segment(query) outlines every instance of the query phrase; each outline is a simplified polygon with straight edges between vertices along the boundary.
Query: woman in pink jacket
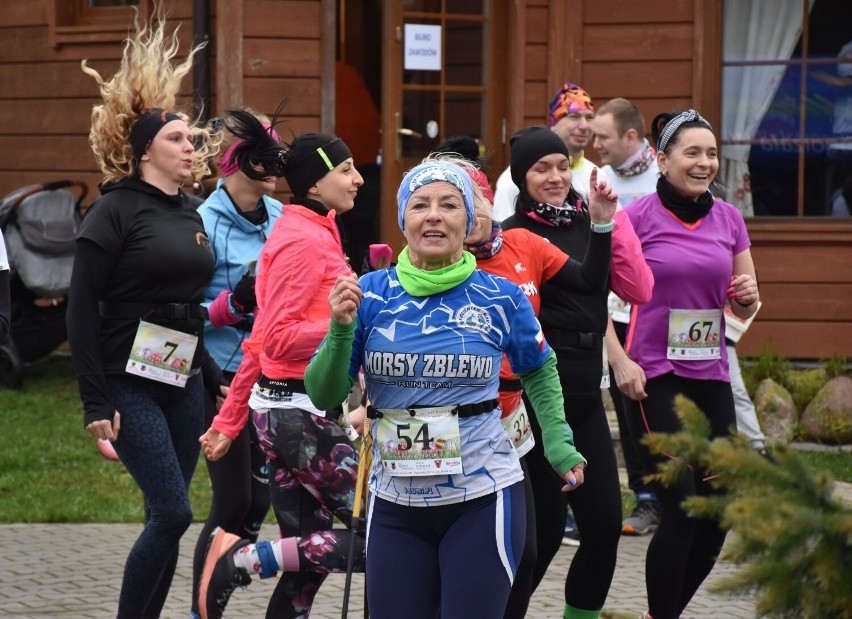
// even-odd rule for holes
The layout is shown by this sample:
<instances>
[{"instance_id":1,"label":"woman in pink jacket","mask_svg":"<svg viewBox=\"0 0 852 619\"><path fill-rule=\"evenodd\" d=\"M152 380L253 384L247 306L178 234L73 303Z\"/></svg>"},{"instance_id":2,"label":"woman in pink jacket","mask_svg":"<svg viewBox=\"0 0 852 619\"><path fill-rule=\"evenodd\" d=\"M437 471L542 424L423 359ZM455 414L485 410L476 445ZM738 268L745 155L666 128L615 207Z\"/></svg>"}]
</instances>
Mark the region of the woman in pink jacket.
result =
<instances>
[{"instance_id":1,"label":"woman in pink jacket","mask_svg":"<svg viewBox=\"0 0 852 619\"><path fill-rule=\"evenodd\" d=\"M281 569L283 573L270 600L267 617L308 617L315 594L328 572L345 569L350 534L331 532L334 516L349 524L351 518L350 493L354 491L358 462L357 453L338 422L340 411L319 411L305 393L303 378L307 363L329 329L329 293L338 276L352 273L344 254L336 217L353 208L355 196L364 181L355 168L351 153L342 140L328 134L308 133L295 138L284 152L285 177L294 195L274 227L259 257L256 285L257 311L251 336L243 345L245 354L224 405L201 441L208 459L215 460L224 455L246 421L246 403L251 409L259 440L267 458L272 505L283 537L276 541L251 544L219 529L211 535L198 593L200 617L220 617L234 588L248 584L252 573L268 578ZM218 559L227 553L233 557L223 569L216 569Z\"/></svg>"}]
</instances>

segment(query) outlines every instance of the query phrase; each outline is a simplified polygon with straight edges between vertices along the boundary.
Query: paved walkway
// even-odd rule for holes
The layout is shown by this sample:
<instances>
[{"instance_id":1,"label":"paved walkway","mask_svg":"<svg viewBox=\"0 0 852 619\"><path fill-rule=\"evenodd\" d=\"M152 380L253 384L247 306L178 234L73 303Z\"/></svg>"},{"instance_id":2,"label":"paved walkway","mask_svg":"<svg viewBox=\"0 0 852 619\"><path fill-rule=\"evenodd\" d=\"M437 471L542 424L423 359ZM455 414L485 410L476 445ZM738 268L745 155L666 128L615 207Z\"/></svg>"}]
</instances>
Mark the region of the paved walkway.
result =
<instances>
[{"instance_id":1,"label":"paved walkway","mask_svg":"<svg viewBox=\"0 0 852 619\"><path fill-rule=\"evenodd\" d=\"M0 524L0 553L5 559L0 575L0 616L4 619L31 619L47 617L78 619L107 619L115 617L124 559L141 527L137 525L109 524ZM648 537L621 537L616 575L605 608L613 619L636 619L647 608L642 577ZM731 600L709 592L706 585L736 569L729 564L719 563L688 609L683 618L706 619L724 617L728 619L750 619L755 617L753 602L746 600ZM532 619L561 618L564 578L575 549L563 546L550 568L545 580L532 598L528 616ZM184 540L176 575L162 619L187 619L190 606L190 555L201 524L192 525ZM248 589L236 591L224 616L232 618L262 619L275 581L256 581ZM341 615L344 575L330 575L321 589L312 614L313 619L338 619ZM351 618L363 617L363 578L355 576L349 609ZM261 533L267 538L276 535L275 527L266 525Z\"/></svg>"}]
</instances>

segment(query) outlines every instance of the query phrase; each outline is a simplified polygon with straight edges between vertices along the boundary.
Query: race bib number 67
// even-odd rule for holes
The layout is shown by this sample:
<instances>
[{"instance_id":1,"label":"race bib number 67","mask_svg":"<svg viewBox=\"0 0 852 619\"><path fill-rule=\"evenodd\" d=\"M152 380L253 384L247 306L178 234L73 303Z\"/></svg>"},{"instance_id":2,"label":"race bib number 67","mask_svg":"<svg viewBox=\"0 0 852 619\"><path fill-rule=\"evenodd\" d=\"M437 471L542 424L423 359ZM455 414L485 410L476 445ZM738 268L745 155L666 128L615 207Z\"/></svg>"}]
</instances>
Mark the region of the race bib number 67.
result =
<instances>
[{"instance_id":1,"label":"race bib number 67","mask_svg":"<svg viewBox=\"0 0 852 619\"><path fill-rule=\"evenodd\" d=\"M684 310L670 309L667 350L667 359L686 361L720 359L721 333L722 309L706 310Z\"/></svg>"}]
</instances>

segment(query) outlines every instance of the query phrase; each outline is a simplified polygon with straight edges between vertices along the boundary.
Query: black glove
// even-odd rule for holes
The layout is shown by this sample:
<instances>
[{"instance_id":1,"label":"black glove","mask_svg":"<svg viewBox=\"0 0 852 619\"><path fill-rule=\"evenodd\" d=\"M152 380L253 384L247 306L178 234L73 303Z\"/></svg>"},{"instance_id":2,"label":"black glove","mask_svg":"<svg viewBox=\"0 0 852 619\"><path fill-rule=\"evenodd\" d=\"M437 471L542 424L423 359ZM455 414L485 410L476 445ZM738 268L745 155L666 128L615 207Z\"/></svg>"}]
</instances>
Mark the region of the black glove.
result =
<instances>
[{"instance_id":1,"label":"black glove","mask_svg":"<svg viewBox=\"0 0 852 619\"><path fill-rule=\"evenodd\" d=\"M209 354L205 346L201 364L202 376L204 387L211 399L215 402L216 398L221 395L220 386L229 384L227 380L223 375L222 370L210 354Z\"/></svg>"},{"instance_id":2,"label":"black glove","mask_svg":"<svg viewBox=\"0 0 852 619\"><path fill-rule=\"evenodd\" d=\"M233 290L231 299L233 303L241 313L249 313L254 311L257 305L255 293L255 284L256 278L252 275L247 274L242 277Z\"/></svg>"}]
</instances>

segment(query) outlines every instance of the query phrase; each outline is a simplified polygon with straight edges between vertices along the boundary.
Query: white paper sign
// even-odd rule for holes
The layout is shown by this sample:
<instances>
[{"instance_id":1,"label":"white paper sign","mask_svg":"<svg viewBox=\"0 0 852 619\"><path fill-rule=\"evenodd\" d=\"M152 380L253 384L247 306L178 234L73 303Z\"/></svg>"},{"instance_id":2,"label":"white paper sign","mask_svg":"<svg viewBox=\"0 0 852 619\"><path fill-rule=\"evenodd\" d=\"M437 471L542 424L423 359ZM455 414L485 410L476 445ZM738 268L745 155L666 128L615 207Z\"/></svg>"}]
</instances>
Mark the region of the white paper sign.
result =
<instances>
[{"instance_id":1,"label":"white paper sign","mask_svg":"<svg viewBox=\"0 0 852 619\"><path fill-rule=\"evenodd\" d=\"M405 24L404 35L404 70L422 70L441 71L441 25Z\"/></svg>"}]
</instances>

